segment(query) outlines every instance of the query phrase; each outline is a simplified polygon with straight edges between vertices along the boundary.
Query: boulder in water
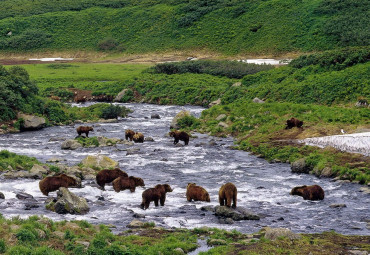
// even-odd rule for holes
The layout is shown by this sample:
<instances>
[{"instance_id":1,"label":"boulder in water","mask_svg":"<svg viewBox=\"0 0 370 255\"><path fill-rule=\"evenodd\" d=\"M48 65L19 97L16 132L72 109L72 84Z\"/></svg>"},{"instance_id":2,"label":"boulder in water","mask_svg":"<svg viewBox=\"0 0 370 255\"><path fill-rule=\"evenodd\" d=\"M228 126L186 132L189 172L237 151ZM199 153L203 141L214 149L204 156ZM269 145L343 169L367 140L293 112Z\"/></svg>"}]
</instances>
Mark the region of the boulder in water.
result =
<instances>
[{"instance_id":1,"label":"boulder in water","mask_svg":"<svg viewBox=\"0 0 370 255\"><path fill-rule=\"evenodd\" d=\"M61 187L57 193L57 199L48 203L45 207L49 210L54 211L59 214L68 214L66 213L75 214L81 214L79 215L85 214L89 211L89 207L85 198L82 198L77 196L68 190L68 188Z\"/></svg>"},{"instance_id":2,"label":"boulder in water","mask_svg":"<svg viewBox=\"0 0 370 255\"><path fill-rule=\"evenodd\" d=\"M90 167L106 169L109 168L115 168L119 166L119 163L110 158L106 156L102 155L92 156L90 155L83 159L81 163L85 166Z\"/></svg>"},{"instance_id":3,"label":"boulder in water","mask_svg":"<svg viewBox=\"0 0 370 255\"><path fill-rule=\"evenodd\" d=\"M32 195L22 192L18 193L17 192L16 196L18 199L23 200L34 199Z\"/></svg>"},{"instance_id":4,"label":"boulder in water","mask_svg":"<svg viewBox=\"0 0 370 255\"><path fill-rule=\"evenodd\" d=\"M22 131L34 130L38 130L43 128L44 127L45 127L46 122L44 118L32 115L30 115L19 113L17 117L19 118L17 119L23 119L24 121L24 122L21 128Z\"/></svg>"},{"instance_id":5,"label":"boulder in water","mask_svg":"<svg viewBox=\"0 0 370 255\"><path fill-rule=\"evenodd\" d=\"M0 199L5 199L5 197L3 193L1 191L0 193Z\"/></svg>"},{"instance_id":6,"label":"boulder in water","mask_svg":"<svg viewBox=\"0 0 370 255\"><path fill-rule=\"evenodd\" d=\"M151 114L151 119L160 119L160 115L156 113L155 114Z\"/></svg>"},{"instance_id":7,"label":"boulder in water","mask_svg":"<svg viewBox=\"0 0 370 255\"><path fill-rule=\"evenodd\" d=\"M64 141L61 146L61 149L65 149L74 150L83 146L77 141L73 139L69 139L69 140Z\"/></svg>"},{"instance_id":8,"label":"boulder in water","mask_svg":"<svg viewBox=\"0 0 370 255\"><path fill-rule=\"evenodd\" d=\"M291 164L291 171L294 173L304 173L308 174L310 170L312 170L308 164L307 166L305 159L303 158L297 160Z\"/></svg>"},{"instance_id":9,"label":"boulder in water","mask_svg":"<svg viewBox=\"0 0 370 255\"><path fill-rule=\"evenodd\" d=\"M31 170L30 169L30 173L34 175L35 176L39 177L41 179L43 174L47 174L48 173L48 169L47 168L49 167L44 167L37 164L34 164Z\"/></svg>"}]
</instances>

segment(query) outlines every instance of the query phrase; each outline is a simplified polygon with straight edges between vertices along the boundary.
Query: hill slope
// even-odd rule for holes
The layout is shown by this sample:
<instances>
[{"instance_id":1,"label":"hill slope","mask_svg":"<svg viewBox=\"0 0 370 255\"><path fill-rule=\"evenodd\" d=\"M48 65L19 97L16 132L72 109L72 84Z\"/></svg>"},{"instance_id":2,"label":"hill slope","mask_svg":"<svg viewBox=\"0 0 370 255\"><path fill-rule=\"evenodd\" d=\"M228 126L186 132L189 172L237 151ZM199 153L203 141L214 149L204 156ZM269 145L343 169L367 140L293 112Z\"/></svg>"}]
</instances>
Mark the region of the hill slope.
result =
<instances>
[{"instance_id":1,"label":"hill slope","mask_svg":"<svg viewBox=\"0 0 370 255\"><path fill-rule=\"evenodd\" d=\"M351 46L369 45L370 39L369 1L353 0L325 0L252 0L248 1L234 0L225 1L219 0L180 1L164 0L139 1L135 0L112 0L108 1L88 0L63 1L35 0L31 2L26 0L2 0L0 7L0 50L7 51L45 49L110 50L132 52L147 52L169 50L206 49L229 54L243 53L266 54L277 54L285 52L323 50Z\"/></svg>"}]
</instances>

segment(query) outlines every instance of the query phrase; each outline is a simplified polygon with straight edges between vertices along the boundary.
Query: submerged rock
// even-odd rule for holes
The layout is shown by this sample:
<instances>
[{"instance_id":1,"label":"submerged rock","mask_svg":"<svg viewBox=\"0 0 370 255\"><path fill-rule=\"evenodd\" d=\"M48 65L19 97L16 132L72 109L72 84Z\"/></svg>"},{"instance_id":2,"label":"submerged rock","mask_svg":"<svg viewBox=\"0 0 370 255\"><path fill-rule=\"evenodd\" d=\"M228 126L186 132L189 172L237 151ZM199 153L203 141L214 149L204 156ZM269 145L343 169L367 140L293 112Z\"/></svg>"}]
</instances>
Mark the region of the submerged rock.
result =
<instances>
[{"instance_id":1,"label":"submerged rock","mask_svg":"<svg viewBox=\"0 0 370 255\"><path fill-rule=\"evenodd\" d=\"M219 217L230 218L235 221L246 220L259 220L260 218L259 216L248 210L242 207L238 207L235 209L224 206L217 206L215 208L214 207L215 215Z\"/></svg>"},{"instance_id":2,"label":"submerged rock","mask_svg":"<svg viewBox=\"0 0 370 255\"><path fill-rule=\"evenodd\" d=\"M119 163L114 160L109 158L109 157L101 155L93 156L89 155L84 159L80 162L85 166L92 167L105 168L103 169L110 168L114 168L118 167Z\"/></svg>"},{"instance_id":3,"label":"submerged rock","mask_svg":"<svg viewBox=\"0 0 370 255\"><path fill-rule=\"evenodd\" d=\"M59 214L65 214L69 213L72 214L85 214L89 211L89 207L85 198L82 198L77 196L68 190L67 188L61 187L57 193L57 199L50 202L45 206L49 210L54 211Z\"/></svg>"},{"instance_id":4,"label":"submerged rock","mask_svg":"<svg viewBox=\"0 0 370 255\"><path fill-rule=\"evenodd\" d=\"M31 195L27 193L19 192L21 193L17 193L16 196L18 199L23 200L33 199L35 198Z\"/></svg>"},{"instance_id":5,"label":"submerged rock","mask_svg":"<svg viewBox=\"0 0 370 255\"><path fill-rule=\"evenodd\" d=\"M1 192L0 193L0 199L5 199L5 195Z\"/></svg>"},{"instance_id":6,"label":"submerged rock","mask_svg":"<svg viewBox=\"0 0 370 255\"><path fill-rule=\"evenodd\" d=\"M151 119L160 119L160 115L155 113L156 114L151 114Z\"/></svg>"}]
</instances>

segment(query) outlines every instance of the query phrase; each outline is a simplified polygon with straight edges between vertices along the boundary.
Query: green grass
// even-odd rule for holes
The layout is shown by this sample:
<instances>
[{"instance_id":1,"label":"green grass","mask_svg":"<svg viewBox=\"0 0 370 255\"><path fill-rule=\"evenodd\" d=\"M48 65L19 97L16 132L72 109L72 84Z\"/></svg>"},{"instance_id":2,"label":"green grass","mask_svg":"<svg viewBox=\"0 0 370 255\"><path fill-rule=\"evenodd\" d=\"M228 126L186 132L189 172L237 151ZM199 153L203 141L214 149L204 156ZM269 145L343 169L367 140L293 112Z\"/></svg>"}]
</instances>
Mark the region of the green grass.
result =
<instances>
[{"instance_id":1,"label":"green grass","mask_svg":"<svg viewBox=\"0 0 370 255\"><path fill-rule=\"evenodd\" d=\"M12 153L6 150L2 150L1 152L0 150L0 172L3 171L8 170L8 166L10 166L14 169L30 170L33 166L35 164L41 164L37 159L33 157L29 157Z\"/></svg>"},{"instance_id":2,"label":"green grass","mask_svg":"<svg viewBox=\"0 0 370 255\"><path fill-rule=\"evenodd\" d=\"M43 49L64 50L98 50L104 41L112 42L109 51L131 53L158 52L168 50L193 50L206 49L230 55L238 53L247 54L278 54L295 51L310 51L332 49L348 46L358 46L369 45L369 30L370 24L368 18L369 2L360 0L330 1L318 0L308 1L286 0L258 0L245 2L241 0L222 1L218 0L183 1L163 0L148 1L126 0L112 0L104 3L96 0L87 0L65 1L62 5L59 1L36 0L31 3L25 0L3 0L0 9L0 50L9 51L31 51ZM6 35L11 31L12 36Z\"/></svg>"}]
</instances>

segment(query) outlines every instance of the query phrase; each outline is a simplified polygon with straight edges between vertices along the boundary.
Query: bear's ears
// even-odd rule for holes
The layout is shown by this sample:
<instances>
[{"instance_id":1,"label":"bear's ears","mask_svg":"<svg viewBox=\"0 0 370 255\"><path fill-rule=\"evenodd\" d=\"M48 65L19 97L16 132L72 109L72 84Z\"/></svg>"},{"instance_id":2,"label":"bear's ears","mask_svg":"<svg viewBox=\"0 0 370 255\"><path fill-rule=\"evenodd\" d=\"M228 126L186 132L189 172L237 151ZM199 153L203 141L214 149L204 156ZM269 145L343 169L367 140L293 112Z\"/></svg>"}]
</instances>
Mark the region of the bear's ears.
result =
<instances>
[{"instance_id":1,"label":"bear's ears","mask_svg":"<svg viewBox=\"0 0 370 255\"><path fill-rule=\"evenodd\" d=\"M188 183L188 186L192 185L196 185L196 183Z\"/></svg>"}]
</instances>

